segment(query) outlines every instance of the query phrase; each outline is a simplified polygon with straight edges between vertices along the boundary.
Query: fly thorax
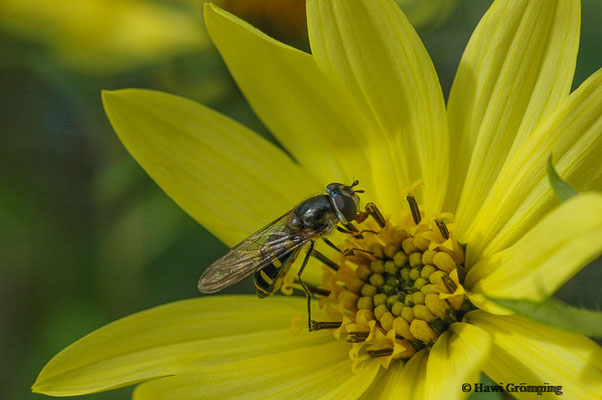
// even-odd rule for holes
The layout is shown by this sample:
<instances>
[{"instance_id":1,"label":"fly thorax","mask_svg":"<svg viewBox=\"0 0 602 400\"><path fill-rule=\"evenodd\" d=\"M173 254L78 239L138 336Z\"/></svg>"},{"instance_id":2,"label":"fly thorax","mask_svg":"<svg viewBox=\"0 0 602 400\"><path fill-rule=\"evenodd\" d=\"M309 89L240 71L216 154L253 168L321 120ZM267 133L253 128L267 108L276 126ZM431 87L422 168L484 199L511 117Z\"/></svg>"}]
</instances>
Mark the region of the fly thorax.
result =
<instances>
[{"instance_id":1,"label":"fly thorax","mask_svg":"<svg viewBox=\"0 0 602 400\"><path fill-rule=\"evenodd\" d=\"M306 200L297 207L294 212L294 217L298 223L300 228L305 229L310 229L318 231L322 231L328 227L334 222L336 226L338 219L335 212L332 207L327 195L318 195Z\"/></svg>"}]
</instances>

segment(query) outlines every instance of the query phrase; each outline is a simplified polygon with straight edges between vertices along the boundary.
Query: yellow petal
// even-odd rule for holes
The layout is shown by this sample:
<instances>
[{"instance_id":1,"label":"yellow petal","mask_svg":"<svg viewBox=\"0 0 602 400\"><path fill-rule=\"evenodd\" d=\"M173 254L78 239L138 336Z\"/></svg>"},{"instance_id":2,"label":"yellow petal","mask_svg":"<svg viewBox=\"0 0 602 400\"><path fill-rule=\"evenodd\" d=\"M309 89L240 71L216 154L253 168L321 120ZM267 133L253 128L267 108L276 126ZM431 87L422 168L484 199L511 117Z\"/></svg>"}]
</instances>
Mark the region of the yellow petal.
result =
<instances>
[{"instance_id":1,"label":"yellow petal","mask_svg":"<svg viewBox=\"0 0 602 400\"><path fill-rule=\"evenodd\" d=\"M562 385L562 398L570 399L599 399L602 392L602 349L595 343L584 336L556 329L516 316L495 316L482 311L475 311L465 315L467 320L490 334L492 338L492 347L491 356L487 358L483 366L484 372L495 382L534 385L542 385L546 383L550 386ZM515 393L510 394L521 399L532 399L536 397L535 393ZM558 398L558 396L550 393L548 398Z\"/></svg>"},{"instance_id":2,"label":"yellow petal","mask_svg":"<svg viewBox=\"0 0 602 400\"><path fill-rule=\"evenodd\" d=\"M382 400L386 399L395 400L402 400L425 399L424 395L425 391L426 366L429 352L422 350L417 353L409 360L405 364L399 360L392 363L388 369L381 372L377 380L372 386L369 391L365 392L360 400L368 400L377 399Z\"/></svg>"},{"instance_id":3,"label":"yellow petal","mask_svg":"<svg viewBox=\"0 0 602 400\"><path fill-rule=\"evenodd\" d=\"M305 311L305 299L277 297L269 300L261 300L253 296L214 296L176 302L131 315L99 329L76 342L59 353L44 367L32 389L36 392L59 396L91 393L136 383L144 380L197 370L200 366L214 364L285 351L293 347L304 347L332 341L330 333L307 333L296 336L290 335L291 318Z\"/></svg>"},{"instance_id":4,"label":"yellow petal","mask_svg":"<svg viewBox=\"0 0 602 400\"><path fill-rule=\"evenodd\" d=\"M367 125L358 109L320 70L312 56L270 38L240 19L208 2L205 6L205 18L207 29L238 85L259 117L278 139L313 177L324 186L335 181L351 183L353 178L358 178L368 194L373 193L370 176L370 165L365 154L365 143L368 138L364 137Z\"/></svg>"},{"instance_id":5,"label":"yellow petal","mask_svg":"<svg viewBox=\"0 0 602 400\"><path fill-rule=\"evenodd\" d=\"M490 353L491 339L486 332L472 325L464 323L456 323L451 325L449 330L441 335L435 343L429 355L426 373L426 394L425 399L461 399L469 395L461 390L462 383L477 381L482 365Z\"/></svg>"},{"instance_id":6,"label":"yellow petal","mask_svg":"<svg viewBox=\"0 0 602 400\"><path fill-rule=\"evenodd\" d=\"M288 351L205 368L199 368L189 374L175 376L148 382L139 386L133 396L134 400L171 399L169 400L222 399L242 398L247 399L306 399L329 398L352 399L359 397L372 382L379 369L379 363L372 360L364 365L363 370L358 374L352 374L348 357L349 343L331 340L331 343L301 348L292 348Z\"/></svg>"},{"instance_id":7,"label":"yellow petal","mask_svg":"<svg viewBox=\"0 0 602 400\"><path fill-rule=\"evenodd\" d=\"M472 222L465 237L469 244L467 255L469 264L483 256L488 256L513 244L558 204L547 177L546 165L548 157L552 153L555 167L561 177L580 191L590 188L602 190L602 166L600 162L602 151L602 70L598 70L562 103L534 132L504 168L486 201L482 204L480 212L471 218Z\"/></svg>"},{"instance_id":8,"label":"yellow petal","mask_svg":"<svg viewBox=\"0 0 602 400\"><path fill-rule=\"evenodd\" d=\"M518 0L496 0L474 31L462 59L449 97L448 110L452 148L450 190L448 203L449 209L453 210L461 189L461 197L456 214L458 222L469 221L476 213L490 189L507 157L515 152L542 119L552 111L569 93L575 69L579 38L580 18L580 4L578 0L552 0L540 1Z\"/></svg>"},{"instance_id":9,"label":"yellow petal","mask_svg":"<svg viewBox=\"0 0 602 400\"><path fill-rule=\"evenodd\" d=\"M130 89L102 93L105 110L116 132L125 146L138 162L170 197L174 199L186 212L228 245L233 245L289 210L309 195L324 189L315 184L284 152L236 122L192 101L163 93L145 90Z\"/></svg>"},{"instance_id":10,"label":"yellow petal","mask_svg":"<svg viewBox=\"0 0 602 400\"><path fill-rule=\"evenodd\" d=\"M424 203L429 210L439 210L443 199L447 178L449 147L444 102L438 79L431 60L417 34L395 2L391 0L310 0L307 4L309 34L312 53L321 68L336 79L360 105L373 122L374 137L370 145L379 170L375 170L375 181L389 200L382 206L390 212L395 212L400 207L399 196L401 190L421 178L425 183Z\"/></svg>"},{"instance_id":11,"label":"yellow petal","mask_svg":"<svg viewBox=\"0 0 602 400\"><path fill-rule=\"evenodd\" d=\"M565 202L548 215L513 246L480 261L469 270L465 283L471 293L483 293L492 297L543 300L553 293L584 266L597 257L602 251L602 193L591 192L578 195ZM477 300L478 305L481 309L487 305ZM484 308L492 313L492 309Z\"/></svg>"}]
</instances>

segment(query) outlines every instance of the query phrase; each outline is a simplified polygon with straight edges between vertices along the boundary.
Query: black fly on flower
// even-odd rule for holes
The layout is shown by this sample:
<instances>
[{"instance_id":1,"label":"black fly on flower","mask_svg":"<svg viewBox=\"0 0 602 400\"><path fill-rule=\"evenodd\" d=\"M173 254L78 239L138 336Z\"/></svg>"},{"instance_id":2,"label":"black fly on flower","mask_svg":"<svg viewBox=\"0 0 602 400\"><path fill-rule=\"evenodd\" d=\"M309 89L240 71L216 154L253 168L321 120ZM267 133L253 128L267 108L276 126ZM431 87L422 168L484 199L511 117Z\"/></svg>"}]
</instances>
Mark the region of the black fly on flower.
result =
<instances>
[{"instance_id":1,"label":"black fly on flower","mask_svg":"<svg viewBox=\"0 0 602 400\"><path fill-rule=\"evenodd\" d=\"M223 256L211 264L202 274L198 283L199 290L204 293L214 293L232 285L253 274L258 297L263 298L270 296L280 288L283 280L304 246L308 244L307 253L297 274L298 279L306 293L308 304L308 325L310 330L338 327L341 323L319 322L311 320L310 300L316 288L312 289L300 278L311 256L321 257L314 251L315 241L320 239L340 253L352 254L353 250L348 250L344 252L325 237L336 229L342 232L357 236L362 236L351 222L355 221L362 222L369 214L382 225L383 217L374 204L368 204L365 212L360 212L360 199L357 194L365 191L352 189L360 183L356 180L349 186L338 183L332 183L326 186L325 194L316 195L302 202L297 206L250 236L231 249ZM338 226L339 222L344 228Z\"/></svg>"}]
</instances>

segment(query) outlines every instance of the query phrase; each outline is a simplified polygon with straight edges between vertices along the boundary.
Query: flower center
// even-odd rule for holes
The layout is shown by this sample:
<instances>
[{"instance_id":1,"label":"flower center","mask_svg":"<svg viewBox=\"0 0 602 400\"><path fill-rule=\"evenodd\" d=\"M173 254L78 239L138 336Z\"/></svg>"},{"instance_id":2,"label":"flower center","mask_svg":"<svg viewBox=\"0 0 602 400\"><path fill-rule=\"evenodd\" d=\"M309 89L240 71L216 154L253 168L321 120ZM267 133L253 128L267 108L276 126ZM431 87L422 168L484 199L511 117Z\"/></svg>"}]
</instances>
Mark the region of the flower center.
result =
<instances>
[{"instance_id":1,"label":"flower center","mask_svg":"<svg viewBox=\"0 0 602 400\"><path fill-rule=\"evenodd\" d=\"M334 331L337 338L344 337L353 344L352 359L357 361L362 357L380 357L385 368L394 359L408 359L421 349L429 349L443 332L452 324L461 320L466 312L475 309L466 296L462 284L465 276L464 263L464 249L455 238L454 231L453 215L447 213L436 216L424 215L412 195L408 195L409 210L396 225L384 218L371 218L360 224L361 235L350 235L344 243L338 245L344 252L336 258L338 269L325 268L324 285L319 288L326 290L325 302L337 310L342 319L341 326Z\"/></svg>"}]
</instances>

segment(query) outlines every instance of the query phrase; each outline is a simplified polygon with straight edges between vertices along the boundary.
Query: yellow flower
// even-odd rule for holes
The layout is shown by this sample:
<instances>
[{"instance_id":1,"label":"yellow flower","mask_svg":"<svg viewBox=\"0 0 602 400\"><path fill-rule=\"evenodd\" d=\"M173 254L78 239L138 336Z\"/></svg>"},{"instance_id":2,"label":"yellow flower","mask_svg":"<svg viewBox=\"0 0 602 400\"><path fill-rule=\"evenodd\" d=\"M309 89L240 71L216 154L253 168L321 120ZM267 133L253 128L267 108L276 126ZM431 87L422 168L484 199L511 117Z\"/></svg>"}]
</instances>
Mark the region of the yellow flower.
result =
<instances>
[{"instance_id":1,"label":"yellow flower","mask_svg":"<svg viewBox=\"0 0 602 400\"><path fill-rule=\"evenodd\" d=\"M179 4L167 4L160 2L145 0L87 0L65 1L39 0L1 0L0 5L0 21L3 32L46 44L52 60L68 67L96 73L109 73L139 66L149 62L157 62L175 55L200 50L208 45L208 37L201 22L196 18L195 11L199 6L198 2L191 0L178 0Z\"/></svg>"},{"instance_id":2,"label":"yellow flower","mask_svg":"<svg viewBox=\"0 0 602 400\"><path fill-rule=\"evenodd\" d=\"M579 1L495 1L476 29L462 58L446 109L433 64L415 32L393 0L311 0L307 3L311 56L275 41L212 4L205 7L205 19L210 35L256 113L294 158L234 121L190 101L166 94L137 89L103 93L106 112L124 145L155 180L183 209L230 246L331 182L361 180L364 201L373 201L384 214L384 221L365 221L366 227L379 233L356 238L341 234L333 239L343 246L365 249L349 257L328 253L336 268L310 264L304 277L321 288L322 311L314 303L315 318L342 322L339 328L291 335L291 320L305 312L305 300L299 297L214 296L178 302L135 314L100 329L63 350L41 371L33 391L60 396L89 393L137 383L134 399L259 398L367 398L423 399L463 398L462 383L475 383L481 370L497 382L532 385L560 385L567 399L592 399L602 393L602 350L588 338L527 320L489 302L485 296L543 300L602 251L602 194L594 191L602 188L602 71L598 71L570 95L579 39L580 7ZM593 190L558 205L546 177L546 159L553 152L559 174L578 188ZM421 200L410 209L400 196ZM514 392L518 398L529 398L533 393Z\"/></svg>"}]
</instances>

